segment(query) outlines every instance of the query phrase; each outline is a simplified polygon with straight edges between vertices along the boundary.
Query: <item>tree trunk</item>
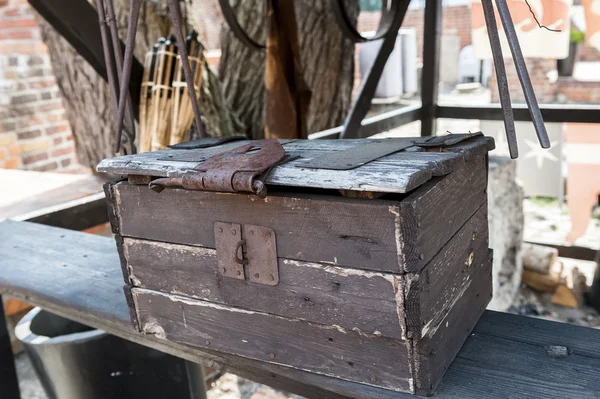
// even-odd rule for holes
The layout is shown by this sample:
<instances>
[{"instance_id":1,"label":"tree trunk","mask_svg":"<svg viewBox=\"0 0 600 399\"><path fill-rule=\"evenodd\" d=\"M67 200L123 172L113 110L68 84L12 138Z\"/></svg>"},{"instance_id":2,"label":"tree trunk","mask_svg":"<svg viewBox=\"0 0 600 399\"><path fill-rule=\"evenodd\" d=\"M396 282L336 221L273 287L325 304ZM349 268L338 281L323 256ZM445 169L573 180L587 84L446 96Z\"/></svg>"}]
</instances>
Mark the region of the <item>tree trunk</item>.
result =
<instances>
[{"instance_id":1,"label":"tree trunk","mask_svg":"<svg viewBox=\"0 0 600 399\"><path fill-rule=\"evenodd\" d=\"M301 50L301 60L305 79L312 92L307 124L309 132L315 132L342 124L351 104L351 99L354 77L354 44L344 38L336 23L328 0L296 0L296 8ZM261 138L264 134L264 77L265 57L263 52L253 50L248 48L235 37L228 27L224 23L221 40L222 52L219 73L226 98L231 107L248 127L248 133L254 138ZM250 37L264 44L266 31L263 0L233 0L231 6L235 9L240 24ZM346 0L346 10L350 19L356 23L359 11L358 0Z\"/></svg>"},{"instance_id":2,"label":"tree trunk","mask_svg":"<svg viewBox=\"0 0 600 399\"><path fill-rule=\"evenodd\" d=\"M47 46L57 83L61 92L64 107L72 130L80 164L94 169L97 163L107 157L113 156L114 143L115 139L108 84L95 71L72 47L63 37L59 34L38 14L36 18L41 30L43 40ZM199 104L207 129L211 136L229 135L243 131L244 127L225 105L220 83L205 64L203 91ZM136 37L135 56L142 63L146 53L160 36L168 36L172 27L163 1L146 1L142 8ZM113 0L121 39L126 36L129 0Z\"/></svg>"}]
</instances>

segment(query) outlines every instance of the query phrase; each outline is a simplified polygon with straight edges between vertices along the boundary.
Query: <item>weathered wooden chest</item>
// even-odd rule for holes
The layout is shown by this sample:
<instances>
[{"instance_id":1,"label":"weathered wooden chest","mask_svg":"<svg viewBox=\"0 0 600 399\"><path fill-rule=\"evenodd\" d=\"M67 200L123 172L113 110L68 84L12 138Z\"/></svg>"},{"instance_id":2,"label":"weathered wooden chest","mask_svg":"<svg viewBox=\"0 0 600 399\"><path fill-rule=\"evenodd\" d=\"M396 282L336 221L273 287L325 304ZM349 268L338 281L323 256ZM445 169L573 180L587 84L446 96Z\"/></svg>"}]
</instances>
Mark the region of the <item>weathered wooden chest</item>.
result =
<instances>
[{"instance_id":1,"label":"weathered wooden chest","mask_svg":"<svg viewBox=\"0 0 600 399\"><path fill-rule=\"evenodd\" d=\"M374 140L229 141L209 139L186 143L174 149L108 159L101 162L97 170L129 177L106 185L110 217L121 258L133 324L141 332L174 341L337 378L414 394L431 395L491 298L491 252L488 248L487 199L487 153L494 143L478 133L440 137Z\"/></svg>"}]
</instances>

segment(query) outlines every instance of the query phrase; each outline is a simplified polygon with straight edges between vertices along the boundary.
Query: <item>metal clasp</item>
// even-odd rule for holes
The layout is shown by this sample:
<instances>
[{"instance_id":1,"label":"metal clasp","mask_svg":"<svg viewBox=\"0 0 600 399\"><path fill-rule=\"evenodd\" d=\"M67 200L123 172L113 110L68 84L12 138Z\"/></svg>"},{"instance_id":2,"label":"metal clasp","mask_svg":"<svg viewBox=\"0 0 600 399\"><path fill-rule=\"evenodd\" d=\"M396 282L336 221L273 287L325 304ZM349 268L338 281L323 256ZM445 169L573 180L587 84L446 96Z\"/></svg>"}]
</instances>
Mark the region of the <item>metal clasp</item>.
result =
<instances>
[{"instance_id":1,"label":"metal clasp","mask_svg":"<svg viewBox=\"0 0 600 399\"><path fill-rule=\"evenodd\" d=\"M270 227L221 222L215 222L214 226L215 238L215 244L217 255L217 265L219 272L222 276L242 280L248 279L252 282L267 285L277 285L279 280L275 233Z\"/></svg>"}]
</instances>

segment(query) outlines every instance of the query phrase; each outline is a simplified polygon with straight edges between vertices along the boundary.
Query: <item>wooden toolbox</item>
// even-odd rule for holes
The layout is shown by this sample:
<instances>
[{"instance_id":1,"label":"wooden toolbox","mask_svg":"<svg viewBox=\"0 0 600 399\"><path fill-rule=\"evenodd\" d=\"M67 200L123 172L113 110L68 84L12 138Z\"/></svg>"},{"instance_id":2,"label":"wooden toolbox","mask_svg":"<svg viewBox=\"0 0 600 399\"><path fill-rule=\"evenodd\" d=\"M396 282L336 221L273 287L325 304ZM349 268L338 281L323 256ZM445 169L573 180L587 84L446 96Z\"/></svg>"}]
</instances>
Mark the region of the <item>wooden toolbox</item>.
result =
<instances>
[{"instance_id":1,"label":"wooden toolbox","mask_svg":"<svg viewBox=\"0 0 600 399\"><path fill-rule=\"evenodd\" d=\"M479 133L438 137L397 139L262 141L256 142L207 139L182 144L168 150L107 159L100 163L97 170L129 177L105 186L110 216L121 259L133 324L141 332L174 341L346 380L414 394L431 395L491 298L491 252L488 248L487 199L487 153L494 143Z\"/></svg>"}]
</instances>

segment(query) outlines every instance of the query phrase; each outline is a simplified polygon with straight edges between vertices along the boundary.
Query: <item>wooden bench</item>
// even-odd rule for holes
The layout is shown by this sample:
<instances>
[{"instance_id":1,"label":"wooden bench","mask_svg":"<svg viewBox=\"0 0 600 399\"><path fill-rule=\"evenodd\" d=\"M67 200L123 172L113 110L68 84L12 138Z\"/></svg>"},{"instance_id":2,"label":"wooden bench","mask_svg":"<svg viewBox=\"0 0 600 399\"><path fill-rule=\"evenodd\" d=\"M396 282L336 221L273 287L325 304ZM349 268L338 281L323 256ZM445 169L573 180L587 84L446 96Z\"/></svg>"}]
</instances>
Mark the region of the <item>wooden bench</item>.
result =
<instances>
[{"instance_id":1,"label":"wooden bench","mask_svg":"<svg viewBox=\"0 0 600 399\"><path fill-rule=\"evenodd\" d=\"M134 332L130 324L128 309L122 290L123 281L115 244L112 239L31 223L6 220L0 224L0 292L25 300L57 314L108 332L117 336L193 361L210 365L219 364L231 372L255 381L312 398L353 398L358 391L376 398L409 398L413 396L393 392L231 355L173 343ZM445 376L434 397L441 398L504 398L509 397L554 398L587 398L600 396L600 330L508 314L486 311ZM550 354L552 346L568 347L568 355L563 357ZM0 397L4 397L0 386Z\"/></svg>"}]
</instances>

